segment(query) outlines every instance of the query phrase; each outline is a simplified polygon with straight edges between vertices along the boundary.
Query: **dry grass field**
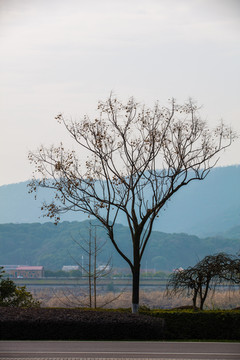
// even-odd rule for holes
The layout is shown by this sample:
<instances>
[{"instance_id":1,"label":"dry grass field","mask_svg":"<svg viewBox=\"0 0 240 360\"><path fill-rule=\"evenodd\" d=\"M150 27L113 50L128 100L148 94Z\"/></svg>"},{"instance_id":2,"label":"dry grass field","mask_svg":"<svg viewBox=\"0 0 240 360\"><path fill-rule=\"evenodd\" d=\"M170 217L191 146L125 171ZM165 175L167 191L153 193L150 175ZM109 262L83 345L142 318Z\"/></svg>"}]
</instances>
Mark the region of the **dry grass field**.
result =
<instances>
[{"instance_id":1,"label":"dry grass field","mask_svg":"<svg viewBox=\"0 0 240 360\"><path fill-rule=\"evenodd\" d=\"M42 307L63 307L67 308L74 307L89 307L89 299L86 292L71 288L59 289L52 289L46 288L39 290L32 290L34 297L40 300ZM140 305L153 309L169 309L182 306L192 305L190 297L167 297L164 291L140 291ZM228 291L229 290L210 292L205 304L205 309L213 310L214 309L231 309L240 307L240 289ZM125 291L121 293L113 292L106 292L97 295L97 307L112 308L127 308L131 307L131 291Z\"/></svg>"}]
</instances>

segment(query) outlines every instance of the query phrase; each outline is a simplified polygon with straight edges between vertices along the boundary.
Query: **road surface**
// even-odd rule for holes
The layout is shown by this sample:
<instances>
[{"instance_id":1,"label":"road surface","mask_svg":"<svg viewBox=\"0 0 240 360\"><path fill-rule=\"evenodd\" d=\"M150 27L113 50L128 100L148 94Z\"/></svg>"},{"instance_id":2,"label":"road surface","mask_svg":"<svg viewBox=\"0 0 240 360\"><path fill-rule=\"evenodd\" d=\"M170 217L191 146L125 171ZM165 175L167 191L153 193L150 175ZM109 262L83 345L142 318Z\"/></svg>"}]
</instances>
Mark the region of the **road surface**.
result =
<instances>
[{"instance_id":1,"label":"road surface","mask_svg":"<svg viewBox=\"0 0 240 360\"><path fill-rule=\"evenodd\" d=\"M134 341L130 342L122 341L71 341L0 341L0 359L35 359L49 359L53 360L64 359L72 360L79 359L146 359L211 359L227 360L230 359L240 360L240 343L206 342L138 342Z\"/></svg>"}]
</instances>

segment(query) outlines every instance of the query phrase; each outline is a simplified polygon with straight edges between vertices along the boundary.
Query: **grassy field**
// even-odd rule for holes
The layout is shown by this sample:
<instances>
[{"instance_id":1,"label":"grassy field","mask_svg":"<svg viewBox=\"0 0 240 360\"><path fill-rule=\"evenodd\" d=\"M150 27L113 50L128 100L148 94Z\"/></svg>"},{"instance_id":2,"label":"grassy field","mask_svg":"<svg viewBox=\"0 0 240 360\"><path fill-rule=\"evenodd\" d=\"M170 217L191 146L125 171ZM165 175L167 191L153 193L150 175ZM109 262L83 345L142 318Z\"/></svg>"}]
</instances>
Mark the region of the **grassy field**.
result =
<instances>
[{"instance_id":1,"label":"grassy field","mask_svg":"<svg viewBox=\"0 0 240 360\"><path fill-rule=\"evenodd\" d=\"M20 286L25 285L33 293L34 297L41 301L43 307L80 307L89 305L88 286L88 280L79 278L44 278L40 279L14 279L15 283ZM167 280L160 278L142 278L140 285L140 305L152 309L168 309L176 307L192 305L191 297L182 296L176 297L167 297L165 292L166 288ZM131 278L124 278L112 277L103 279L98 282L97 293L97 306L108 308L127 308L131 307ZM205 309L230 309L240 307L240 288L236 287L230 291L223 288L220 288L214 292L210 292L206 302Z\"/></svg>"},{"instance_id":2,"label":"grassy field","mask_svg":"<svg viewBox=\"0 0 240 360\"><path fill-rule=\"evenodd\" d=\"M78 288L61 288L61 289L52 287L52 288L37 289L35 288L31 290L35 298L41 301L42 307L84 307L89 305L89 297L86 289ZM171 309L176 307L192 305L191 297L167 297L165 291L148 291L140 290L140 306L152 309ZM210 292L208 299L207 297L205 308L210 310L223 309L231 309L240 307L240 293L238 289L234 291L216 291L213 293ZM126 290L121 292L116 291L100 292L97 295L97 307L102 308L131 308L131 291Z\"/></svg>"}]
</instances>

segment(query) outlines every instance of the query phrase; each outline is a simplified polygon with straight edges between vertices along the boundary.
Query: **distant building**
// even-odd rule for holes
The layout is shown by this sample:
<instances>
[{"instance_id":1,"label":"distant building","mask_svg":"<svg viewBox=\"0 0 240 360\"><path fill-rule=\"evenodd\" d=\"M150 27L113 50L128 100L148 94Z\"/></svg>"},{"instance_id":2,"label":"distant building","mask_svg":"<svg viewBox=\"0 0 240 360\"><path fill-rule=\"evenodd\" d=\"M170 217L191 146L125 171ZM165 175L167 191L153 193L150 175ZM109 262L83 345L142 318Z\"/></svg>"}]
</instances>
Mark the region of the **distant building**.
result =
<instances>
[{"instance_id":1,"label":"distant building","mask_svg":"<svg viewBox=\"0 0 240 360\"><path fill-rule=\"evenodd\" d=\"M171 270L174 272L180 272L184 270L182 267L180 267L175 269Z\"/></svg>"},{"instance_id":2,"label":"distant building","mask_svg":"<svg viewBox=\"0 0 240 360\"><path fill-rule=\"evenodd\" d=\"M6 274L11 276L15 278L40 278L44 277L44 267L42 266L33 266L13 265L2 265Z\"/></svg>"},{"instance_id":3,"label":"distant building","mask_svg":"<svg viewBox=\"0 0 240 360\"><path fill-rule=\"evenodd\" d=\"M6 275L8 275L12 277L17 277L17 272L16 268L17 269L19 265L0 265L2 268L3 266L3 270L4 270Z\"/></svg>"},{"instance_id":4,"label":"distant building","mask_svg":"<svg viewBox=\"0 0 240 360\"><path fill-rule=\"evenodd\" d=\"M44 267L42 266L22 266L17 268L17 277L30 278L40 278L44 277Z\"/></svg>"},{"instance_id":5,"label":"distant building","mask_svg":"<svg viewBox=\"0 0 240 360\"><path fill-rule=\"evenodd\" d=\"M66 265L62 267L62 271L68 272L76 270L79 270L79 266L75 265Z\"/></svg>"},{"instance_id":6,"label":"distant building","mask_svg":"<svg viewBox=\"0 0 240 360\"><path fill-rule=\"evenodd\" d=\"M100 265L97 267L97 271L105 271L106 272L111 270L111 267L108 265Z\"/></svg>"}]
</instances>

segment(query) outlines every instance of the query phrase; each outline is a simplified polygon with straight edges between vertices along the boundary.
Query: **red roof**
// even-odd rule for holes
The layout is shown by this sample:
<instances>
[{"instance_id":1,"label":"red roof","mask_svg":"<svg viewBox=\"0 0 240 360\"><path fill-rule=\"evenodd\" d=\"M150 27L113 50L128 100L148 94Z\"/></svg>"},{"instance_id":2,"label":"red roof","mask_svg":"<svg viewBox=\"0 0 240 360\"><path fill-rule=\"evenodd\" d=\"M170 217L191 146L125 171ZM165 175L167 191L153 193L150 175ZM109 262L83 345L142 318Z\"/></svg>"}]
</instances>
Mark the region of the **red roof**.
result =
<instances>
[{"instance_id":1,"label":"red roof","mask_svg":"<svg viewBox=\"0 0 240 360\"><path fill-rule=\"evenodd\" d=\"M25 270L29 271L34 270L43 270L43 266L20 266L15 270Z\"/></svg>"}]
</instances>

